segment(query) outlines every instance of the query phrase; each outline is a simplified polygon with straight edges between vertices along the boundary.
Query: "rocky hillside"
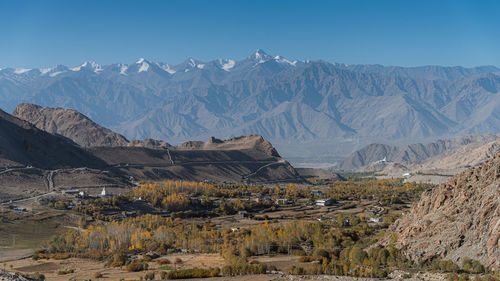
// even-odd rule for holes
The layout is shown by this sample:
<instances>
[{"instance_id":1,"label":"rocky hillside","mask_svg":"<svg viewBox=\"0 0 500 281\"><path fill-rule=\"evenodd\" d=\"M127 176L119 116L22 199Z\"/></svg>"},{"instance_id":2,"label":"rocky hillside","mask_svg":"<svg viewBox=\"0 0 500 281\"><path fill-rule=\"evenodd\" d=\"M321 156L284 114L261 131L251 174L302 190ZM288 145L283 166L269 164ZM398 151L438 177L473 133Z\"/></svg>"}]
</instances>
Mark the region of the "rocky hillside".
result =
<instances>
[{"instance_id":1,"label":"rocky hillside","mask_svg":"<svg viewBox=\"0 0 500 281\"><path fill-rule=\"evenodd\" d=\"M397 240L396 245L410 258L415 261L423 261L435 258L459 261L465 257L476 259L487 265L500 265L500 154L496 156L479 167L469 169L457 175L438 188L424 192L419 202L407 213L393 224L388 232L388 238L392 232L397 234ZM389 237L384 243L388 244Z\"/></svg>"},{"instance_id":2,"label":"rocky hillside","mask_svg":"<svg viewBox=\"0 0 500 281\"><path fill-rule=\"evenodd\" d=\"M141 147L99 147L89 148L89 151L110 165L138 179L179 179L200 181L204 180L234 182L256 182L260 183L271 182L303 182L302 178L290 164L282 158L271 144L258 135L249 135L225 140L221 140L211 137L208 142L190 141L177 146L171 146L165 149L153 149Z\"/></svg>"},{"instance_id":3,"label":"rocky hillside","mask_svg":"<svg viewBox=\"0 0 500 281\"><path fill-rule=\"evenodd\" d=\"M27 122L19 119L0 110L0 167L25 166L32 166L37 168L48 169L86 167L103 167L104 165L102 161L81 148L70 140L61 136L54 135L39 129Z\"/></svg>"},{"instance_id":4,"label":"rocky hillside","mask_svg":"<svg viewBox=\"0 0 500 281\"><path fill-rule=\"evenodd\" d=\"M12 115L28 122L34 125L38 128L47 132L64 136L72 140L79 145L84 147L99 146L125 146L129 143L127 139L121 135L114 132L97 124L84 115L74 110L59 108L42 107L34 104L22 103L17 106Z\"/></svg>"},{"instance_id":5,"label":"rocky hillside","mask_svg":"<svg viewBox=\"0 0 500 281\"><path fill-rule=\"evenodd\" d=\"M437 163L439 159L453 155L466 156L467 152L498 139L500 135L496 134L485 134L483 135L468 135L461 138L444 140L439 140L435 142L424 144L419 143L401 146L394 146L382 144L371 144L360 149L354 152L348 156L341 162L337 168L341 170L366 170L381 171L388 165L381 162L396 163L406 166L410 164L422 164L432 159L433 163ZM433 168L430 163L427 168Z\"/></svg>"},{"instance_id":6,"label":"rocky hillside","mask_svg":"<svg viewBox=\"0 0 500 281\"><path fill-rule=\"evenodd\" d=\"M60 135L70 139L82 147L109 146L133 146L153 148L165 148L171 146L163 141L150 139L142 140L133 140L129 142L125 137L106 128L99 125L86 116L74 110L61 108L42 107L34 104L22 103L17 106L12 115L18 118L26 121L34 125L40 129L56 135Z\"/></svg>"},{"instance_id":7,"label":"rocky hillside","mask_svg":"<svg viewBox=\"0 0 500 281\"><path fill-rule=\"evenodd\" d=\"M17 273L11 273L6 271L0 270L0 281L33 281L36 279L29 278L24 276Z\"/></svg>"}]
</instances>

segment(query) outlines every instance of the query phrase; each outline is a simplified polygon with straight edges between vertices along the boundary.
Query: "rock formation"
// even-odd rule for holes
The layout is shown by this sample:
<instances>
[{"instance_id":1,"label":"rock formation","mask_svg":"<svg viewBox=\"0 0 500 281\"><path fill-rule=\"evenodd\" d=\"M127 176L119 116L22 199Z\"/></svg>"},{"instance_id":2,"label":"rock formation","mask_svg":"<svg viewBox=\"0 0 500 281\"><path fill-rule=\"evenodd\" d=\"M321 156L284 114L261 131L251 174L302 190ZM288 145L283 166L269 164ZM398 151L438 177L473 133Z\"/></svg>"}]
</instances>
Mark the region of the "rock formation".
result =
<instances>
[{"instance_id":1,"label":"rock formation","mask_svg":"<svg viewBox=\"0 0 500 281\"><path fill-rule=\"evenodd\" d=\"M422 195L420 201L413 206L410 211L392 225L383 243L388 244L390 233L397 233L396 245L411 259L415 261L425 261L435 258L452 260L456 262L466 257L476 259L489 266L500 266L500 154L497 155L479 167L469 169L457 175L438 188L426 191Z\"/></svg>"}]
</instances>

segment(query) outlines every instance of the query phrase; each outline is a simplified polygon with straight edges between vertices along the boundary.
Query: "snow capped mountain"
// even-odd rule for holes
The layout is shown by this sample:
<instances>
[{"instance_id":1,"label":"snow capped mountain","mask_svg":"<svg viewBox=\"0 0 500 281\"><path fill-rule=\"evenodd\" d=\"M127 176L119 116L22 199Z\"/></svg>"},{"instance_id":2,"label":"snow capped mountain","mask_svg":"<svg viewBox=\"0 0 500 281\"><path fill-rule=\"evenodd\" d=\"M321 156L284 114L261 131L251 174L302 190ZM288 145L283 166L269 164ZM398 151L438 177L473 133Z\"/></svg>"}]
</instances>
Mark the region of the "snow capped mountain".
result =
<instances>
[{"instance_id":1,"label":"snow capped mountain","mask_svg":"<svg viewBox=\"0 0 500 281\"><path fill-rule=\"evenodd\" d=\"M249 58L258 62L259 63L263 63L268 61L272 59L273 59L273 57L269 55L264 51L261 49L257 49Z\"/></svg>"},{"instance_id":2,"label":"snow capped mountain","mask_svg":"<svg viewBox=\"0 0 500 281\"><path fill-rule=\"evenodd\" d=\"M0 106L6 110L13 110L20 102L29 102L45 106L76 109L101 124L123 134L128 138L154 138L176 143L189 139L203 140L213 135L222 138L245 134L260 134L278 145L279 150L302 154L301 148L285 149L291 143L315 143L314 147L334 145L347 151L372 142L415 142L468 133L500 132L500 69L490 66L472 68L431 66L409 68L392 66L331 64L323 61L300 61L269 54L259 49L243 60L223 59L201 61L191 58L177 65L151 61L141 58L134 62L100 65L94 62L86 62L76 67L58 66L40 69L0 69Z\"/></svg>"},{"instance_id":3,"label":"snow capped mountain","mask_svg":"<svg viewBox=\"0 0 500 281\"><path fill-rule=\"evenodd\" d=\"M48 68L33 69L27 68L20 68L12 70L12 73L19 75L25 74L34 70L41 75L53 77L69 71L75 72L84 71L90 71L98 74L103 73L117 73L125 76L129 75L133 72L138 73L152 71L152 68L156 68L156 71L161 70L171 75L178 73L187 72L197 70L207 70L211 71L217 69L222 70L229 73L239 66L241 66L241 71L248 71L249 64L245 62L248 60L261 64L272 61L284 65L295 66L300 62L296 60L291 61L281 56L272 56L267 54L262 49L258 49L250 56L245 60L239 62L232 59L219 59L208 62L203 62L190 58L182 63L175 65L159 62L152 63L144 58L139 58L135 63L129 64L122 63L109 65L101 65L91 61L87 61L78 66L70 68L60 65Z\"/></svg>"},{"instance_id":4,"label":"snow capped mountain","mask_svg":"<svg viewBox=\"0 0 500 281\"><path fill-rule=\"evenodd\" d=\"M149 61L148 63L144 58L140 58L136 63L137 65L141 65L139 67L138 72L143 72L148 71L148 70L150 67Z\"/></svg>"}]
</instances>

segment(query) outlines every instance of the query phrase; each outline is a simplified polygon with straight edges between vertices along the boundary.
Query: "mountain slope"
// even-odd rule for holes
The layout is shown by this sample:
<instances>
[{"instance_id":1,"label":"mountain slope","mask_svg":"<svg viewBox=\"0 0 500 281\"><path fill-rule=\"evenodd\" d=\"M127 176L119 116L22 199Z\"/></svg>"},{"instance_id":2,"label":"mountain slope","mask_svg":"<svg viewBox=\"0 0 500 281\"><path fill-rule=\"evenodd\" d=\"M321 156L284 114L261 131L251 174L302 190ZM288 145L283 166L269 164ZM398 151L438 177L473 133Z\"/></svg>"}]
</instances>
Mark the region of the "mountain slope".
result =
<instances>
[{"instance_id":1,"label":"mountain slope","mask_svg":"<svg viewBox=\"0 0 500 281\"><path fill-rule=\"evenodd\" d=\"M29 123L14 117L0 110L0 165L4 167L17 166L24 166L28 165L39 168L48 169L86 167L103 167L104 163L100 160L79 147L70 140L63 137L53 135L38 129Z\"/></svg>"},{"instance_id":2,"label":"mountain slope","mask_svg":"<svg viewBox=\"0 0 500 281\"><path fill-rule=\"evenodd\" d=\"M435 258L459 261L465 257L481 260L482 264L500 266L500 154L477 168L472 168L457 175L438 188L424 192L419 202L406 214L392 225L388 232L397 234L396 246L402 249L405 254L414 261L423 261Z\"/></svg>"},{"instance_id":3,"label":"mountain slope","mask_svg":"<svg viewBox=\"0 0 500 281\"><path fill-rule=\"evenodd\" d=\"M432 163L443 162L447 156L450 160L454 157L456 158L465 155L480 146L496 140L500 137L491 133L486 135L469 135L458 139L440 140L426 144L419 143L401 146L393 146L381 144L371 144L360 149L352 153L343 160L337 168L341 170L354 170L367 167L378 162L384 161L397 163L405 165L412 164L421 164L429 168L439 166L430 164Z\"/></svg>"},{"instance_id":4,"label":"mountain slope","mask_svg":"<svg viewBox=\"0 0 500 281\"><path fill-rule=\"evenodd\" d=\"M49 133L63 136L72 140L77 144L83 147L108 146L134 146L154 148L164 148L171 145L163 141L150 139L129 141L123 136L97 124L84 115L74 110L59 108L42 107L34 104L22 103L17 106L12 115L20 119L24 120Z\"/></svg>"},{"instance_id":5,"label":"mountain slope","mask_svg":"<svg viewBox=\"0 0 500 281\"><path fill-rule=\"evenodd\" d=\"M71 139L79 145L84 147L95 146L126 146L129 142L124 137L96 124L85 116L76 111L59 108L45 108L32 104L23 103L17 106L12 115L29 122L38 128L47 132L64 136Z\"/></svg>"}]
</instances>

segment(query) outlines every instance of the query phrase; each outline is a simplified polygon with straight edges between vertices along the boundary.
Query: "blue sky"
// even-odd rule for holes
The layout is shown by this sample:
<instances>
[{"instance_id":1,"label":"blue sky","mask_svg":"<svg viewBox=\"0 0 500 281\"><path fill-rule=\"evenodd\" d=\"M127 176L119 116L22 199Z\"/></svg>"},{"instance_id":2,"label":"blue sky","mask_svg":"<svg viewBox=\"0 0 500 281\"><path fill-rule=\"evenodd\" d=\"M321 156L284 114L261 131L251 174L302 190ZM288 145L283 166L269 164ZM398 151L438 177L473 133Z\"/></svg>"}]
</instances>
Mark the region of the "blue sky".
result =
<instances>
[{"instance_id":1,"label":"blue sky","mask_svg":"<svg viewBox=\"0 0 500 281\"><path fill-rule=\"evenodd\" d=\"M390 1L378 0L356 1L303 1L287 0L247 1L243 0L221 1L120 1L116 0L84 1L71 0L57 1L43 1L1 0L0 5L0 67L46 67L58 64L73 66L90 59L102 64L117 62L131 63L140 57L174 64L179 63L190 57L202 60L210 60L216 58L228 58L243 59L259 47L274 55L279 54L291 59L322 59L327 61L354 64L365 63L391 65L414 66L431 64L472 66L481 65L500 65L500 1L424 1Z\"/></svg>"}]
</instances>

